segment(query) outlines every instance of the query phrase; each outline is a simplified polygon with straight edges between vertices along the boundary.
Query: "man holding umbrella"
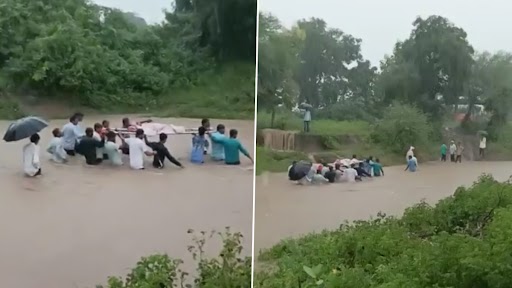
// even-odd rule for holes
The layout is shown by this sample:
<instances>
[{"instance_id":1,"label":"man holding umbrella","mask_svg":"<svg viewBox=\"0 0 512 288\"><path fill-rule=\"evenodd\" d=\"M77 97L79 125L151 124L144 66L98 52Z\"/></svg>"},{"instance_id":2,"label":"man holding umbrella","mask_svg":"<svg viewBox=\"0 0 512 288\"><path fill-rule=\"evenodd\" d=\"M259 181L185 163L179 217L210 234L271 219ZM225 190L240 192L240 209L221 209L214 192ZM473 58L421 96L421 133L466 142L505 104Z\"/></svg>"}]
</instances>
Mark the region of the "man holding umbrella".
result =
<instances>
[{"instance_id":1,"label":"man holding umbrella","mask_svg":"<svg viewBox=\"0 0 512 288\"><path fill-rule=\"evenodd\" d=\"M23 148L23 166L24 172L27 176L31 177L35 177L41 175L40 154L40 149L39 145L40 138L39 134L35 133L30 138L30 143L26 144Z\"/></svg>"},{"instance_id":2,"label":"man holding umbrella","mask_svg":"<svg viewBox=\"0 0 512 288\"><path fill-rule=\"evenodd\" d=\"M312 105L306 103L302 103L301 106L305 111L304 114L304 120L303 118L304 124L304 132L310 132L311 113Z\"/></svg>"},{"instance_id":3,"label":"man holding umbrella","mask_svg":"<svg viewBox=\"0 0 512 288\"><path fill-rule=\"evenodd\" d=\"M30 137L30 142L23 147L23 169L25 174L32 177L41 175L40 158L39 160L40 150L39 143L40 137L37 133L49 125L47 124L49 123L38 117L31 116L19 119L10 125L5 134L3 139L7 142L12 142L21 140Z\"/></svg>"}]
</instances>

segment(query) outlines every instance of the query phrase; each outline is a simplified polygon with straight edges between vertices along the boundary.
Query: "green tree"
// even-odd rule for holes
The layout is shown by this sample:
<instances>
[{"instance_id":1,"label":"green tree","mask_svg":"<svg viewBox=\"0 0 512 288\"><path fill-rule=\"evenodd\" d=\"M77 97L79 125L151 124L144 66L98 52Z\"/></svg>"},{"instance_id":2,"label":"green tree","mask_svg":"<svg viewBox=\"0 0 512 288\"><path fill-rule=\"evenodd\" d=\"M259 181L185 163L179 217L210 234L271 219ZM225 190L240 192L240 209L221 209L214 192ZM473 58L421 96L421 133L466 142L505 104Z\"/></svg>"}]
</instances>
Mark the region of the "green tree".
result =
<instances>
[{"instance_id":1,"label":"green tree","mask_svg":"<svg viewBox=\"0 0 512 288\"><path fill-rule=\"evenodd\" d=\"M349 90L348 84L350 75L348 66L363 59L360 53L360 46L361 40L356 38L337 29L328 28L324 20L313 18L307 21L303 20L298 22L298 27L305 31L305 35L304 46L299 55L300 62L297 74L297 79L300 89L300 98L301 102L304 100L316 107L321 107L335 103L345 96Z\"/></svg>"},{"instance_id":2,"label":"green tree","mask_svg":"<svg viewBox=\"0 0 512 288\"><path fill-rule=\"evenodd\" d=\"M385 110L383 117L375 126L372 133L373 140L387 148L392 152L397 153L404 153L411 146L420 147L418 150L422 148L428 148L430 143L429 138L432 133L432 128L425 114L418 109L407 105L399 104L395 104Z\"/></svg>"},{"instance_id":3,"label":"green tree","mask_svg":"<svg viewBox=\"0 0 512 288\"><path fill-rule=\"evenodd\" d=\"M174 10L166 13L166 20L159 24L149 25L135 15L110 8L95 5L85 0L61 0L51 1L5 0L0 5L0 31L4 40L0 45L0 68L14 88L32 90L42 97L64 95L82 104L97 107L112 104L136 107L154 105L171 89L186 89L198 85L202 74L219 66L235 61L253 62L255 57L256 1L223 0L213 1L178 1Z\"/></svg>"},{"instance_id":4,"label":"green tree","mask_svg":"<svg viewBox=\"0 0 512 288\"><path fill-rule=\"evenodd\" d=\"M258 110L266 110L271 112L271 126L274 126L276 107L283 106L289 109L297 100L298 89L294 77L295 68L298 63L296 57L302 41L299 35L293 31L289 31L282 27L277 18L269 14L260 14L260 20L258 78Z\"/></svg>"},{"instance_id":5,"label":"green tree","mask_svg":"<svg viewBox=\"0 0 512 288\"><path fill-rule=\"evenodd\" d=\"M381 67L383 80L379 83L384 86L381 90L384 94L384 100L388 103L397 100L416 105L425 112L435 117L440 115L442 104L449 105L457 105L459 97L464 93L464 87L471 74L474 50L467 40L467 34L463 29L456 26L447 19L440 16L431 16L426 19L419 18L413 23L414 27L409 38L402 42L397 43L392 57L386 58Z\"/></svg>"}]
</instances>

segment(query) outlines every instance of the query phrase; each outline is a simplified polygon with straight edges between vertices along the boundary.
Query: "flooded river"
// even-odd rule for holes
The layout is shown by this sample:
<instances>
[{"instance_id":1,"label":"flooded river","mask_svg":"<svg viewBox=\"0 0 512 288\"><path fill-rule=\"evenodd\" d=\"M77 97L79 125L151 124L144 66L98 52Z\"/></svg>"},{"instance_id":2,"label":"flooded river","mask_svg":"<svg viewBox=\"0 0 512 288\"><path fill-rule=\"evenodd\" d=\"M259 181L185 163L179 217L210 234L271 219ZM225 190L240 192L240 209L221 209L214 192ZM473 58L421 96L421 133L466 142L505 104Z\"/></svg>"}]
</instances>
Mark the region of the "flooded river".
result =
<instances>
[{"instance_id":1,"label":"flooded river","mask_svg":"<svg viewBox=\"0 0 512 288\"><path fill-rule=\"evenodd\" d=\"M28 140L12 143L0 142L0 181L3 186L0 193L0 281L2 287L24 288L91 287L105 282L109 275L124 276L140 257L153 253L166 252L172 257L185 259L185 270L192 272L195 266L187 250L191 237L185 232L190 228L198 230L223 230L227 225L245 235L246 254L251 252L252 204L252 166L246 158L242 159L242 167L231 167L210 163L200 166L190 164L188 160L191 139L189 135L170 136L167 144L171 153L187 167L182 171L168 162L164 170L149 169L152 158L146 157L146 171L133 171L126 167L115 169L108 167L86 167L82 157L77 157L67 165L52 164L44 151L50 138L51 128L61 127L68 121L56 119L42 134L42 165L43 177L36 179L25 178L22 174L22 147ZM251 121L222 121L211 119L212 127L220 123L225 124L227 129L236 128L243 143L252 154L254 129ZM190 127L198 127L201 120L179 119L161 119L153 118L155 122L168 123ZM86 116L82 127L90 126L104 119ZM108 117L112 127L120 127L121 117ZM207 253L218 252L218 242L210 242ZM4 132L10 123L1 121L0 131Z\"/></svg>"},{"instance_id":2,"label":"flooded river","mask_svg":"<svg viewBox=\"0 0 512 288\"><path fill-rule=\"evenodd\" d=\"M367 219L381 210L389 215L400 215L404 209L424 199L430 203L435 203L440 199L450 195L461 185L470 185L483 173L491 173L497 180L507 180L512 174L512 162L463 162L462 164L444 163L434 163L420 164L417 173L404 172L405 166L384 168L386 176L358 183L344 183L319 186L302 186L294 184L287 180L287 175L283 173L275 174L266 174L256 177L256 189L255 250L256 254L263 248L268 248L282 239L325 229L335 229L345 220Z\"/></svg>"}]
</instances>

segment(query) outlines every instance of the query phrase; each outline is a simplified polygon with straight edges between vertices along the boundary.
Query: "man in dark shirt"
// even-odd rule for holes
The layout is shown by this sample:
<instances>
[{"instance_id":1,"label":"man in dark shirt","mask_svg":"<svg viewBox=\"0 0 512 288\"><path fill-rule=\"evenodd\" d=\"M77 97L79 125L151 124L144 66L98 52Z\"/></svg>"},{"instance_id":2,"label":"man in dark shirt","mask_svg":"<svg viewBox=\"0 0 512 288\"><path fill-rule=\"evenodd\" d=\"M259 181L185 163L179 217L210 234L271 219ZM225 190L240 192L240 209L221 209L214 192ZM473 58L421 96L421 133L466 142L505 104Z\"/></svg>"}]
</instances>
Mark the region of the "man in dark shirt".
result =
<instances>
[{"instance_id":1,"label":"man in dark shirt","mask_svg":"<svg viewBox=\"0 0 512 288\"><path fill-rule=\"evenodd\" d=\"M100 148L104 147L105 142L105 138L103 136L101 142L93 138L94 130L90 127L85 130L85 137L82 138L78 145L78 149L85 158L88 165L97 165L101 163L103 159L98 159L96 156L96 148Z\"/></svg>"},{"instance_id":2,"label":"man in dark shirt","mask_svg":"<svg viewBox=\"0 0 512 288\"><path fill-rule=\"evenodd\" d=\"M153 167L161 169L164 168L164 163L166 157L171 163L172 163L181 168L185 167L176 159L170 154L169 150L165 147L165 143L167 139L167 134L163 133L162 132L159 136L160 141L158 142L150 142L148 141L146 135L145 137L145 141L147 146L154 150L157 154L154 155L153 163Z\"/></svg>"},{"instance_id":3,"label":"man in dark shirt","mask_svg":"<svg viewBox=\"0 0 512 288\"><path fill-rule=\"evenodd\" d=\"M362 163L361 163L356 167L353 168L357 171L359 177L372 177L371 174L370 174L362 167Z\"/></svg>"},{"instance_id":4,"label":"man in dark shirt","mask_svg":"<svg viewBox=\"0 0 512 288\"><path fill-rule=\"evenodd\" d=\"M329 182L330 183L335 183L336 175L336 173L333 167L331 166L329 166L329 171L326 172L324 176Z\"/></svg>"}]
</instances>

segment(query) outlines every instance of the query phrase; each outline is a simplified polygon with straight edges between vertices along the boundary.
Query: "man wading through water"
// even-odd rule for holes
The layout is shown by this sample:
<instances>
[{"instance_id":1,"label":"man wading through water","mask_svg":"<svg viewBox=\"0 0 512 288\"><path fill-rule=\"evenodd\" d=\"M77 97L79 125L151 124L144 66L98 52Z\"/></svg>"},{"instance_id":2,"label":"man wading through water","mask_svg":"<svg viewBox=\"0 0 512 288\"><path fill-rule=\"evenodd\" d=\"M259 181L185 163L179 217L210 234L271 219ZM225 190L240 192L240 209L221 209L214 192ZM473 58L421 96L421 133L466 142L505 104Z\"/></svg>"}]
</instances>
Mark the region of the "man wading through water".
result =
<instances>
[{"instance_id":1,"label":"man wading through water","mask_svg":"<svg viewBox=\"0 0 512 288\"><path fill-rule=\"evenodd\" d=\"M159 142L149 142L145 134L144 139L147 146L153 149L156 153L153 160L153 167L161 169L164 168L164 162L166 157L171 163L181 168L184 168L184 166L170 154L169 150L165 147L165 143L167 140L168 135L162 132L159 136Z\"/></svg>"}]
</instances>

